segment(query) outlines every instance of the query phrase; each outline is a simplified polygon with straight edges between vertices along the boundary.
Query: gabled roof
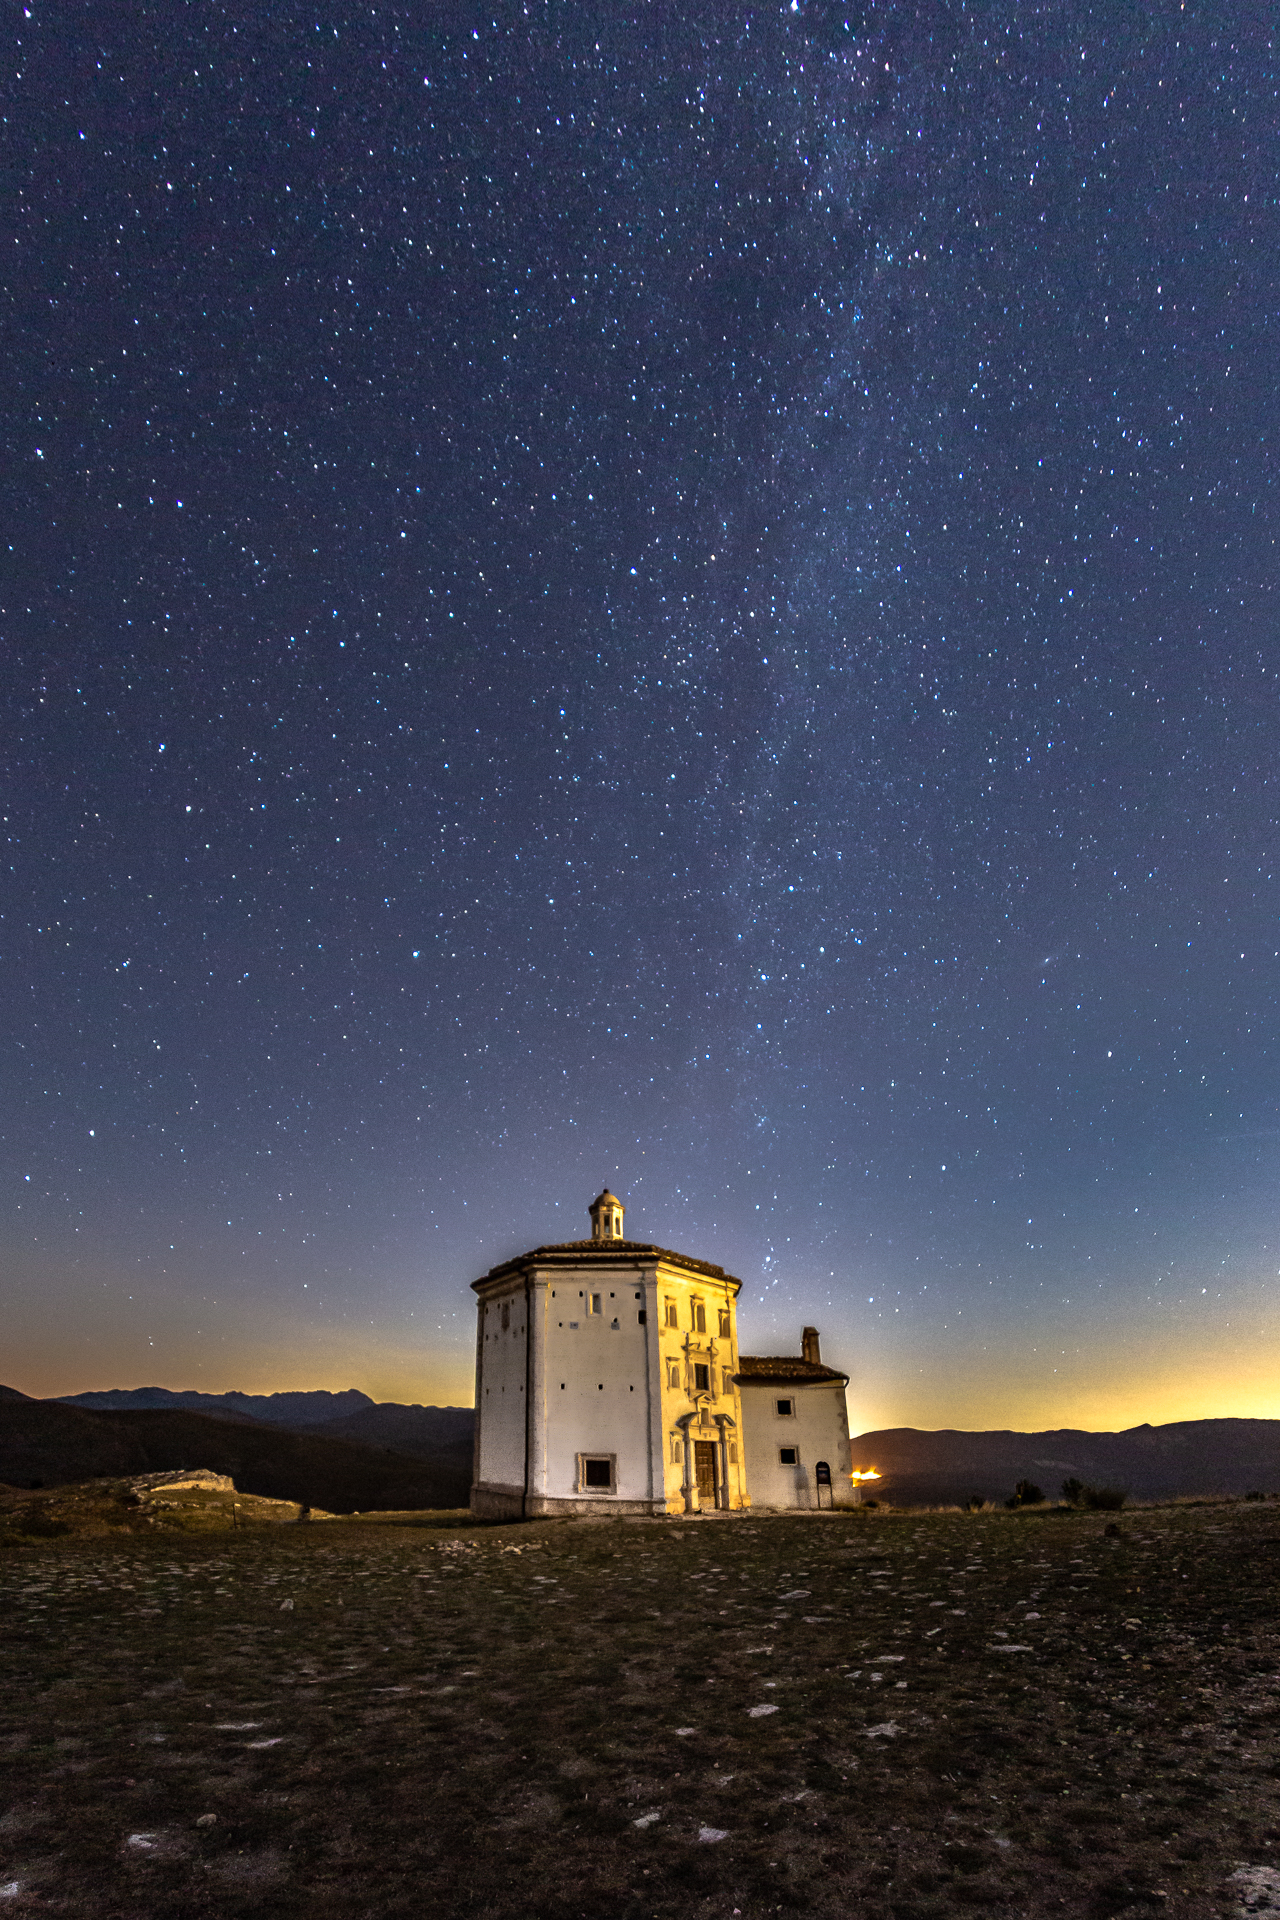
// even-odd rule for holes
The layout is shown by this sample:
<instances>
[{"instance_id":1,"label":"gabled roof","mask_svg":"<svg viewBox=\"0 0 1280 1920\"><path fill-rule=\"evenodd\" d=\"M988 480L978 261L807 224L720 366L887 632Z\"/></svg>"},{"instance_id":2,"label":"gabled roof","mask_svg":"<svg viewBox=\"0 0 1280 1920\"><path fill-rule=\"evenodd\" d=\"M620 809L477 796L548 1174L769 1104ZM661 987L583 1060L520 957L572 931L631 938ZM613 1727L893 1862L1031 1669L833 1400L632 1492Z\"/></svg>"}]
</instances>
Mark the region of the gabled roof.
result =
<instances>
[{"instance_id":1,"label":"gabled roof","mask_svg":"<svg viewBox=\"0 0 1280 1920\"><path fill-rule=\"evenodd\" d=\"M737 1379L741 1385L778 1383L796 1385L839 1381L847 1385L850 1376L826 1365L791 1356L761 1357L740 1355Z\"/></svg>"},{"instance_id":2,"label":"gabled roof","mask_svg":"<svg viewBox=\"0 0 1280 1920\"><path fill-rule=\"evenodd\" d=\"M633 1267L639 1262L659 1261L674 1265L740 1289L742 1282L717 1265L648 1243L640 1243L627 1240L587 1238L575 1241L540 1246L494 1267L471 1286L477 1291L498 1280L513 1276L530 1267L621 1266Z\"/></svg>"}]
</instances>

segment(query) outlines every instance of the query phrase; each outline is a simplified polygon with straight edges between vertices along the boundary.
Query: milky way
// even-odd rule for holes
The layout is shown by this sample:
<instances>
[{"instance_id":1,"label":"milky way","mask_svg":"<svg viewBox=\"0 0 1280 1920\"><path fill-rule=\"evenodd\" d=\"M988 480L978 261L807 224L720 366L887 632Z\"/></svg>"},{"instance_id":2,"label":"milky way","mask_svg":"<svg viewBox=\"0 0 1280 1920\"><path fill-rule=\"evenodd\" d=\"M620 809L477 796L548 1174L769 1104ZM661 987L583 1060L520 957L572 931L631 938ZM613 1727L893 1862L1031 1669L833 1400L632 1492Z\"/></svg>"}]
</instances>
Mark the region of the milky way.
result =
<instances>
[{"instance_id":1,"label":"milky way","mask_svg":"<svg viewBox=\"0 0 1280 1920\"><path fill-rule=\"evenodd\" d=\"M0 94L17 198L5 277L3 1081L0 1090L7 1378L20 1387L356 1385L398 1399L468 1396L473 1276L520 1248L586 1231L585 1204L606 1180L628 1201L627 1233L721 1262L742 1277L744 1345L788 1350L811 1319L852 1375L855 1422L988 1425L1280 1410L1274 1387L1278 1248L1275 518L1277 176L1274 50L1260 14L1220 7L948 6L919 6L26 9Z\"/></svg>"}]
</instances>

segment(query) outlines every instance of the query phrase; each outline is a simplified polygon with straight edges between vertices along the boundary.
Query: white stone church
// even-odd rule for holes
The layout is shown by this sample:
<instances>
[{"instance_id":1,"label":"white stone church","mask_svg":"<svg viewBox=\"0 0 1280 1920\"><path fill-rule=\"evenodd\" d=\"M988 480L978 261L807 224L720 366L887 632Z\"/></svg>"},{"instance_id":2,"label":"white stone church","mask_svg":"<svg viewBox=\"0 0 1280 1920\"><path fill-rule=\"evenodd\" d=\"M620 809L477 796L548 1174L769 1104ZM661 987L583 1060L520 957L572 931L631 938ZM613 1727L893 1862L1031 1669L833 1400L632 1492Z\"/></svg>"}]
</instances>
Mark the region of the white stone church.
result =
<instances>
[{"instance_id":1,"label":"white stone church","mask_svg":"<svg viewBox=\"0 0 1280 1920\"><path fill-rule=\"evenodd\" d=\"M590 1205L591 1239L540 1247L496 1267L472 1285L478 1297L475 1448L471 1507L478 1516L508 1518L555 1514L681 1514L701 1511L845 1506L855 1503L845 1392L849 1376L821 1363L817 1330L804 1329L801 1356L757 1358L739 1355L735 1307L742 1283L717 1265L624 1238L622 1204L607 1189Z\"/></svg>"}]
</instances>

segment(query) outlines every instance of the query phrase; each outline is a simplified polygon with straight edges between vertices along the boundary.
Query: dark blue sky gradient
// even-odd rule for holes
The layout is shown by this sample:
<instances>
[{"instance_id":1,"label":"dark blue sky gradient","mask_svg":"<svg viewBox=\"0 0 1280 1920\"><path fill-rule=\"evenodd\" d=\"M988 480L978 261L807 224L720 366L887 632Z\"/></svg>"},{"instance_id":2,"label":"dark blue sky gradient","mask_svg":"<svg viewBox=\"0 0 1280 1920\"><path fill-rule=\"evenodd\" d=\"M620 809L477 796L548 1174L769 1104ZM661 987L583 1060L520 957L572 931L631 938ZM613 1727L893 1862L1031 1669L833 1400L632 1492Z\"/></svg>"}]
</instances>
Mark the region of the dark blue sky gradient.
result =
<instances>
[{"instance_id":1,"label":"dark blue sky gradient","mask_svg":"<svg viewBox=\"0 0 1280 1920\"><path fill-rule=\"evenodd\" d=\"M1279 1411L1277 1058L1276 97L1274 32L1261 8L913 5L198 8L34 3L0 88L17 195L4 345L4 884L0 892L0 1266L10 1383L25 1388L354 1386L401 1400L469 1397L474 1274L525 1246L586 1231L585 1203L608 1180L630 1205L628 1229L740 1273L744 1345L788 1350L811 1319L851 1374L854 1424L1028 1425Z\"/></svg>"}]
</instances>

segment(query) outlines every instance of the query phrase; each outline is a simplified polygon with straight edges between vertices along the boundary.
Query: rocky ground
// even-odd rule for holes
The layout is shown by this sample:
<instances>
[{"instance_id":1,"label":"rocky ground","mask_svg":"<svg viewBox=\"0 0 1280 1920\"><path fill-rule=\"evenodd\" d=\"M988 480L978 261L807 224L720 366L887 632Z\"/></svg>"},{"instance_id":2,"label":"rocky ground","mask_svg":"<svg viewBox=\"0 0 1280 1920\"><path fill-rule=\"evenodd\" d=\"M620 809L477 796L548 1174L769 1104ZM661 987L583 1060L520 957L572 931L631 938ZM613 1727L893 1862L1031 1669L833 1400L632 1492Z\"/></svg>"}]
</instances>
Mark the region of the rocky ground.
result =
<instances>
[{"instance_id":1,"label":"rocky ground","mask_svg":"<svg viewBox=\"0 0 1280 1920\"><path fill-rule=\"evenodd\" d=\"M156 1516L93 1532L31 1536L0 1554L0 1897L5 1912L102 1916L453 1916L750 1916L798 1912L872 1920L951 1915L1220 1916L1280 1909L1280 1641L1275 1620L1280 1518L1269 1504L1151 1508L1114 1517L1060 1512L910 1514L492 1527L332 1522L181 1531Z\"/></svg>"}]
</instances>

